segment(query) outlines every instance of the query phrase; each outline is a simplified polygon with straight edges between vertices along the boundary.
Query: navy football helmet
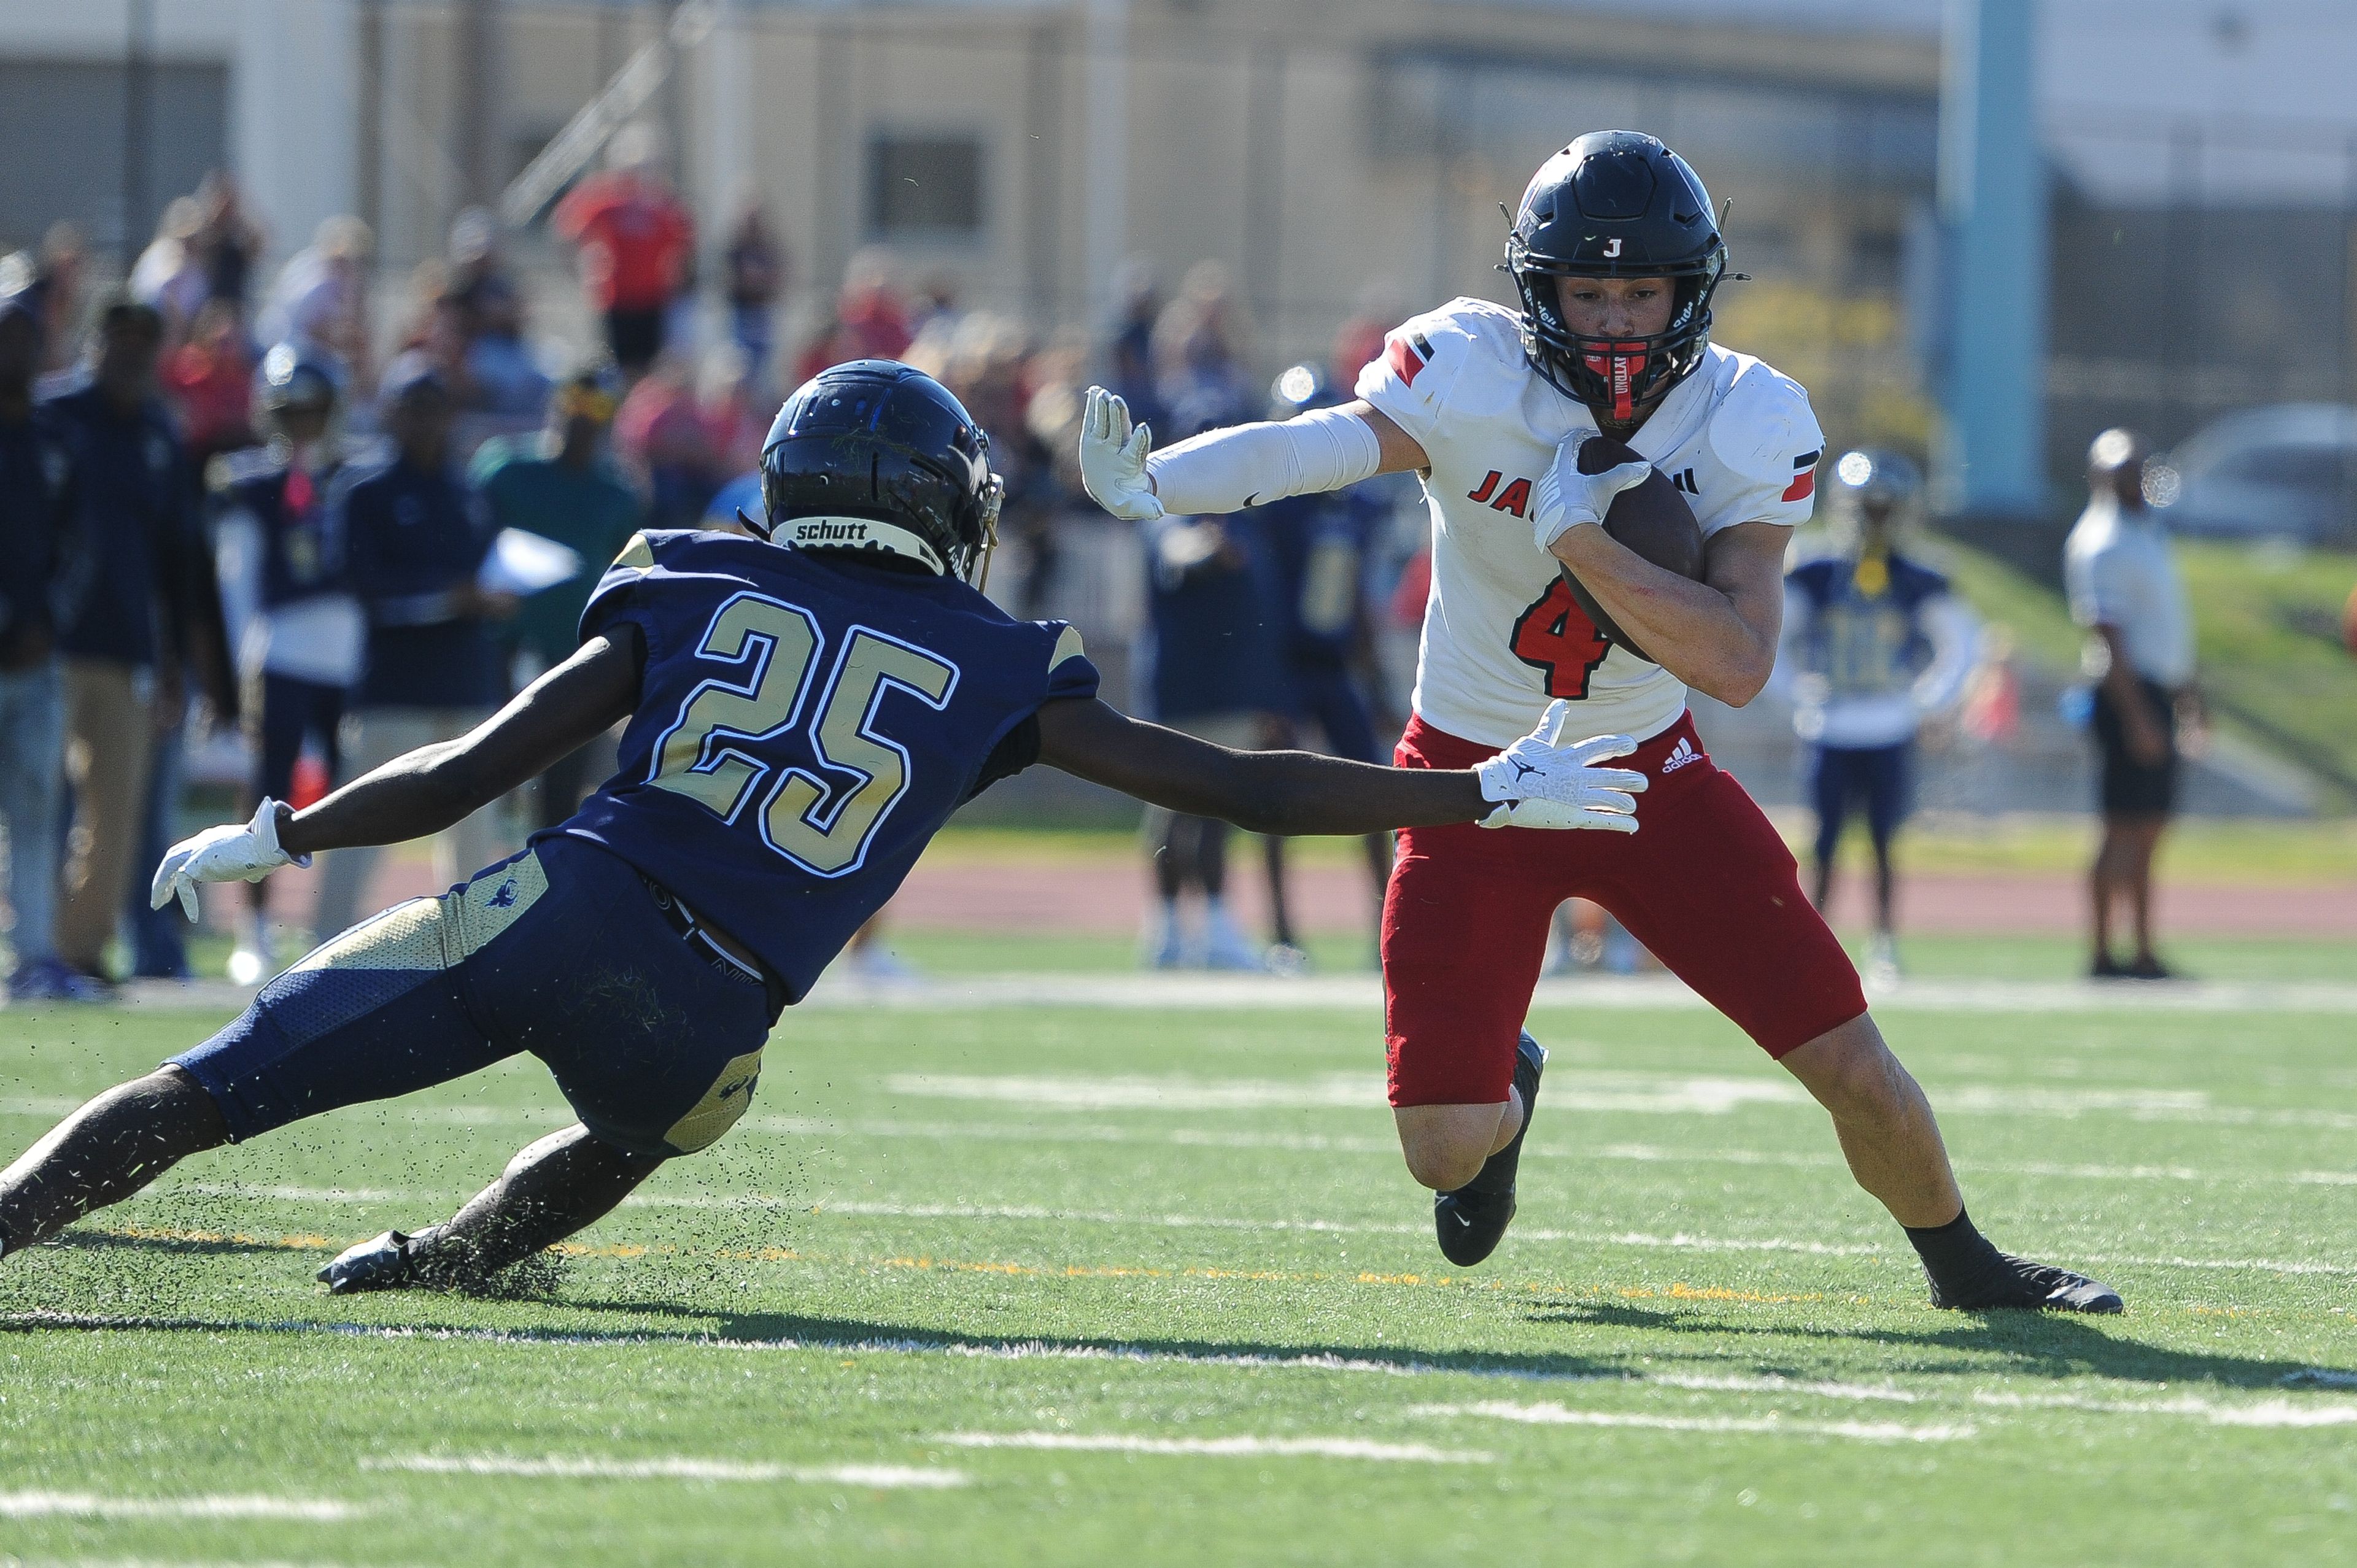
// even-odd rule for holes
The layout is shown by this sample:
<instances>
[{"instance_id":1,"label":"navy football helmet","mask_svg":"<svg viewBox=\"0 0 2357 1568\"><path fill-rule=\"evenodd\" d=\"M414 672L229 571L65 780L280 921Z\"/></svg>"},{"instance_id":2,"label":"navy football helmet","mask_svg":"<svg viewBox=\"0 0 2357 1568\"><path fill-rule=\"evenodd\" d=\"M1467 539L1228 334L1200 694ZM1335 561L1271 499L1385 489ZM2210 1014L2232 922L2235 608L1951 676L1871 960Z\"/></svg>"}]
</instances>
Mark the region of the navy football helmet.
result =
<instances>
[{"instance_id":1,"label":"navy football helmet","mask_svg":"<svg viewBox=\"0 0 2357 1568\"><path fill-rule=\"evenodd\" d=\"M1852 512L1871 512L1889 518L1910 510L1922 499L1923 480L1915 464L1902 454L1877 448L1862 448L1845 452L1833 466L1830 499L1834 510Z\"/></svg>"},{"instance_id":2,"label":"navy football helmet","mask_svg":"<svg viewBox=\"0 0 2357 1568\"><path fill-rule=\"evenodd\" d=\"M1513 276L1523 300L1524 347L1534 367L1558 390L1589 406L1599 417L1625 424L1653 396L1675 384L1700 364L1707 346L1713 294L1727 271L1727 252L1707 190L1691 166L1655 137L1633 132L1608 131L1585 134L1541 165L1525 189L1510 234L1502 269ZM1674 289L1671 322L1662 333L1629 339L1591 338L1570 332L1559 310L1555 277L1668 277Z\"/></svg>"},{"instance_id":3,"label":"navy football helmet","mask_svg":"<svg viewBox=\"0 0 2357 1568\"><path fill-rule=\"evenodd\" d=\"M1924 498L1924 481L1916 465L1902 454L1877 448L1846 450L1833 465L1826 494L1828 520L1834 539L1851 553L1887 547L1892 534L1905 530L1919 519Z\"/></svg>"},{"instance_id":4,"label":"navy football helmet","mask_svg":"<svg viewBox=\"0 0 2357 1568\"><path fill-rule=\"evenodd\" d=\"M1348 400L1337 392L1325 373L1318 365L1306 362L1292 366L1279 374L1271 383L1268 419L1280 422L1314 410L1337 405Z\"/></svg>"},{"instance_id":5,"label":"navy football helmet","mask_svg":"<svg viewBox=\"0 0 2357 1568\"><path fill-rule=\"evenodd\" d=\"M256 371L253 396L259 408L273 415L290 408L328 409L338 401L338 385L333 372L292 342L282 342L270 349Z\"/></svg>"},{"instance_id":6,"label":"navy football helmet","mask_svg":"<svg viewBox=\"0 0 2357 1568\"><path fill-rule=\"evenodd\" d=\"M931 377L896 360L863 360L834 366L806 381L786 400L765 441L761 462L765 521L741 520L775 543L802 548L872 552L981 586L994 544L1004 485L989 466L989 439L955 396Z\"/></svg>"}]
</instances>

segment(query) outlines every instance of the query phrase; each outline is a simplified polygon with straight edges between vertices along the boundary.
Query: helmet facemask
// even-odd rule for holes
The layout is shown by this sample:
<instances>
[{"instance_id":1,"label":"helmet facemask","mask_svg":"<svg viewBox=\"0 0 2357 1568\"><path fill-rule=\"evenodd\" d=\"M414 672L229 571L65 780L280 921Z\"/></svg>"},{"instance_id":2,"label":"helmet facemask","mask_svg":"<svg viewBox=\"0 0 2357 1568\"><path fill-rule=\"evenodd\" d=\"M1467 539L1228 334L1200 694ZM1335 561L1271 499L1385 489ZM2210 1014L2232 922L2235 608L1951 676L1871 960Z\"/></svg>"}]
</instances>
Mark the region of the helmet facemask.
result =
<instances>
[{"instance_id":1,"label":"helmet facemask","mask_svg":"<svg viewBox=\"0 0 2357 1568\"><path fill-rule=\"evenodd\" d=\"M1598 417L1619 424L1633 424L1647 404L1694 371L1705 355L1712 324L1711 299L1727 266L1724 247L1715 247L1703 263L1682 268L1643 263L1629 268L1604 268L1536 255L1518 232L1510 236L1504 269L1513 275L1523 304L1523 326L1525 351L1534 368L1557 390L1589 407ZM1674 290L1671 322L1661 333L1612 338L1573 333L1563 319L1556 278L1620 276L1667 277Z\"/></svg>"},{"instance_id":2,"label":"helmet facemask","mask_svg":"<svg viewBox=\"0 0 2357 1568\"><path fill-rule=\"evenodd\" d=\"M998 522L1005 494L1004 479L995 470L989 476L979 510L981 534L979 542L968 550L960 575L978 591L985 591L990 564L998 542Z\"/></svg>"}]
</instances>

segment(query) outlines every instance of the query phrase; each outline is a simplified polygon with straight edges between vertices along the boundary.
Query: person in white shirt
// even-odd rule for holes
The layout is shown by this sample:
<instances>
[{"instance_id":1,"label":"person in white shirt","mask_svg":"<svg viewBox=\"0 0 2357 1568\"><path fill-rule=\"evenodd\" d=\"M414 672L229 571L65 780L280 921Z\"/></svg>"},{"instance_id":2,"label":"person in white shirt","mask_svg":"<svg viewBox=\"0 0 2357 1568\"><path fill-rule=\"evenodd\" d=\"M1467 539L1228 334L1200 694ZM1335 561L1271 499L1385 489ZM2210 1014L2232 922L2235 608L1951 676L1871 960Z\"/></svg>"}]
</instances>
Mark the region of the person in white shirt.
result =
<instances>
[{"instance_id":1,"label":"person in white shirt","mask_svg":"<svg viewBox=\"0 0 2357 1568\"><path fill-rule=\"evenodd\" d=\"M2064 576L2072 618L2090 631L2086 664L2097 675L2092 729L2099 749L2098 800L2104 830L2090 872L2093 977L2164 980L2176 977L2155 951L2151 914L2151 865L2176 800L2179 758L2178 730L2202 723L2190 605L2166 533L2143 489L2149 448L2136 433L2116 427L2100 434L2089 449L2090 501L2064 544ZM2113 908L2123 898L2129 905L2136 945L2134 957L2125 965L2115 957L2112 940Z\"/></svg>"},{"instance_id":2,"label":"person in white shirt","mask_svg":"<svg viewBox=\"0 0 2357 1568\"><path fill-rule=\"evenodd\" d=\"M1923 484L1915 465L1900 454L1856 449L1835 463L1827 499L1839 551L1803 564L1786 575L1784 621L1776 682L1794 703L1794 728L1810 748L1811 795L1818 816L1813 900L1822 912L1828 903L1837 843L1854 805L1863 805L1872 840L1877 871L1877 925L1866 974L1869 990L1888 990L1898 983L1892 843L1912 803L1914 740L1921 723L1955 703L1974 664L1977 623L1942 575L1910 558L1899 545L1899 534L1921 511Z\"/></svg>"},{"instance_id":3,"label":"person in white shirt","mask_svg":"<svg viewBox=\"0 0 2357 1568\"><path fill-rule=\"evenodd\" d=\"M1652 136L1614 130L1584 135L1543 164L1524 191L1505 249L1523 309L1462 298L1404 323L1361 375L1355 402L1285 420L1207 432L1157 456L1117 397L1092 389L1079 456L1088 493L1116 516L1211 515L1402 471L1421 475L1433 516L1433 568L1410 725L1394 755L1402 768L1451 768L1500 752L1549 711L1598 737L1648 784L1634 818L1549 835L1518 831L1566 814L1527 810L1455 828L1403 832L1385 908L1383 941L1391 1102L1409 1172L1434 1193L1434 1225L1443 1253L1460 1267L1486 1259L1513 1218L1517 1164L1546 1054L1522 1026L1558 903L1590 897L1794 1075L1830 1112L1854 1176L1908 1230L1940 1307L2121 1311L2119 1294L2085 1276L2001 1254L1967 1217L1929 1103L1869 1017L1856 968L1800 889L1794 858L1741 785L1709 761L1685 708L1687 684L1740 706L1766 684L1779 639L1784 552L1793 526L1807 518L1823 443L1803 389L1760 360L1710 344L1710 303L1727 264L1714 206L1694 169ZM1659 468L1687 498L1707 543L1699 581L1658 568L1613 539L1601 524L1613 498ZM1582 474L1578 451L1598 433L1632 446L1640 460ZM1568 588L1577 576L1643 655L1602 635Z\"/></svg>"}]
</instances>

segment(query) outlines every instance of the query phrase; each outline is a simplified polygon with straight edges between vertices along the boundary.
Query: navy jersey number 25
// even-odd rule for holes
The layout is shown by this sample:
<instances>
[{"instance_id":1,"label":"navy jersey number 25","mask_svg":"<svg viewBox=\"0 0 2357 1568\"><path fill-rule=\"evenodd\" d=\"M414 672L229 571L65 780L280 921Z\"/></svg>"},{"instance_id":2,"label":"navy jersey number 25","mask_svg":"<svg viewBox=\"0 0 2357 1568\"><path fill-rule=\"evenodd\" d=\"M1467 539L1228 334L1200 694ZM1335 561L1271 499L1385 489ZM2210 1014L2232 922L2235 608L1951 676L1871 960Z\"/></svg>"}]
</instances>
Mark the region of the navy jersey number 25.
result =
<instances>
[{"instance_id":1,"label":"navy jersey number 25","mask_svg":"<svg viewBox=\"0 0 2357 1568\"><path fill-rule=\"evenodd\" d=\"M797 999L860 925L891 897L934 832L994 773L994 752L1048 700L1094 695L1099 679L1069 626L1014 620L965 584L722 534L653 532L635 540L599 585L583 617L584 638L631 621L646 643L640 703L623 735L619 769L562 831L602 843L756 950Z\"/></svg>"},{"instance_id":2,"label":"navy jersey number 25","mask_svg":"<svg viewBox=\"0 0 2357 1568\"><path fill-rule=\"evenodd\" d=\"M831 651L818 618L809 608L757 593L735 594L714 613L695 652L730 670L702 680L656 743L649 783L699 801L730 823L750 811L761 840L771 850L813 875L834 878L859 869L877 831L910 786L910 757L906 747L873 727L888 691L903 692L938 712L948 705L961 673L952 660L866 625L850 625ZM846 772L856 779L846 788L835 780Z\"/></svg>"}]
</instances>

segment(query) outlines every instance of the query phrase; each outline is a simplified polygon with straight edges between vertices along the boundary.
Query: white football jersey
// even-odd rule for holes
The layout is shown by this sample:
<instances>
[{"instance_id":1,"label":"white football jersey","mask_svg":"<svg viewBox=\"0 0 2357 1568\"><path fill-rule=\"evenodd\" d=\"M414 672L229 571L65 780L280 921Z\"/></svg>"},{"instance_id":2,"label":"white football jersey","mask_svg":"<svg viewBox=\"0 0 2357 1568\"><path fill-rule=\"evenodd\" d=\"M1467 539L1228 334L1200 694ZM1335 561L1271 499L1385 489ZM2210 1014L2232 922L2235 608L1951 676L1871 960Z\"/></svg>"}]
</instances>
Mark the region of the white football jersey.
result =
<instances>
[{"instance_id":1,"label":"white football jersey","mask_svg":"<svg viewBox=\"0 0 2357 1568\"><path fill-rule=\"evenodd\" d=\"M1555 696L1577 703L1566 738L1619 732L1644 740L1673 725L1686 706L1685 686L1673 675L1601 638L1562 581L1555 559L1535 543L1531 493L1565 441L1598 433L1591 413L1541 377L1525 360L1517 315L1487 301L1463 298L1406 322L1388 337L1384 355L1363 370L1355 392L1418 441L1431 464L1424 481L1432 517L1432 573L1413 700L1415 714L1445 733L1500 747L1532 731ZM1760 360L1712 345L1702 363L1663 399L1630 443L1683 491L1707 537L1747 521L1795 526L1808 520L1823 439L1803 389Z\"/></svg>"}]
</instances>

